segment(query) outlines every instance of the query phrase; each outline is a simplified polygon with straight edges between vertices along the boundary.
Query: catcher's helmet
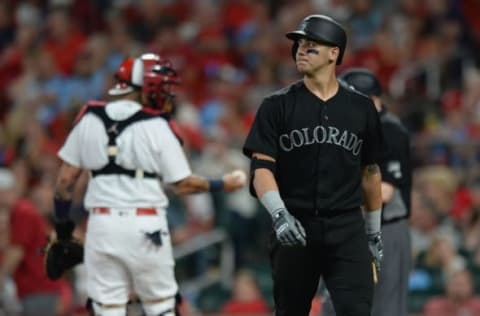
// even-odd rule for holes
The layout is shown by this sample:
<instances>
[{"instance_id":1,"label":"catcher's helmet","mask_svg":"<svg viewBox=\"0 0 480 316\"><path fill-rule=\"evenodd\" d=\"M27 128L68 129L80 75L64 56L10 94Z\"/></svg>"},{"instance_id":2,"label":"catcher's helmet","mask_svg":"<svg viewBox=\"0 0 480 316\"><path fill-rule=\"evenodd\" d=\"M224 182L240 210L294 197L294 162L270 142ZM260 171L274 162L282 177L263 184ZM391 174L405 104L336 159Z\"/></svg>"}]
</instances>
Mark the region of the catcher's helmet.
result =
<instances>
[{"instance_id":1,"label":"catcher's helmet","mask_svg":"<svg viewBox=\"0 0 480 316\"><path fill-rule=\"evenodd\" d=\"M298 40L301 38L306 38L331 46L339 47L340 51L336 64L341 64L346 46L347 38L344 28L335 20L325 15L310 15L303 20L298 30L286 34L287 38L294 41L292 48L292 56L295 61L296 57L296 53L298 48Z\"/></svg>"},{"instance_id":2,"label":"catcher's helmet","mask_svg":"<svg viewBox=\"0 0 480 316\"><path fill-rule=\"evenodd\" d=\"M135 59L130 57L124 60L120 65L115 74L116 83L115 86L108 91L109 95L115 96L127 94L135 90L135 88L140 88L141 84L138 77L134 78L132 77ZM136 83L140 83L140 85L134 84ZM138 73L137 71L134 73Z\"/></svg>"},{"instance_id":3,"label":"catcher's helmet","mask_svg":"<svg viewBox=\"0 0 480 316\"><path fill-rule=\"evenodd\" d=\"M382 89L379 81L375 75L369 69L363 68L352 68L347 70L340 74L338 78L354 88L356 90L368 96L380 96L382 92Z\"/></svg>"},{"instance_id":4,"label":"catcher's helmet","mask_svg":"<svg viewBox=\"0 0 480 316\"><path fill-rule=\"evenodd\" d=\"M141 89L144 100L148 103L147 105L166 111L172 110L163 107L171 107L171 100L174 96L171 90L172 86L180 83L179 77L169 61L156 54L142 54L139 58L128 58L123 61L115 75L117 82L115 86L109 90L109 95L115 96L127 94L137 89Z\"/></svg>"}]
</instances>

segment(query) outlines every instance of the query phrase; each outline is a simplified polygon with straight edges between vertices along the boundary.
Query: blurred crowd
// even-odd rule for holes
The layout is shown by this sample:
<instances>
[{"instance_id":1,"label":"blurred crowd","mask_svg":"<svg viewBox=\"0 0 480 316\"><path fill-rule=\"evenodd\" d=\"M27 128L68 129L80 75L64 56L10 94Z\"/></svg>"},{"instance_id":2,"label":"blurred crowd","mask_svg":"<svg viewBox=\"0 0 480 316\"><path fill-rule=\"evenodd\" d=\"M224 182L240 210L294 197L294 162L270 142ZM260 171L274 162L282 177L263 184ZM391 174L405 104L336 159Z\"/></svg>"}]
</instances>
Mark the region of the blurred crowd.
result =
<instances>
[{"instance_id":1,"label":"blurred crowd","mask_svg":"<svg viewBox=\"0 0 480 316\"><path fill-rule=\"evenodd\" d=\"M113 73L125 57L152 51L170 59L182 78L182 85L176 90L177 104L174 118L179 125L194 172L213 178L233 168L248 170L248 162L240 150L253 117L264 96L278 88L299 79L291 55L291 43L283 34L296 28L305 15L316 13L328 14L345 24L349 35L346 53L339 71L355 66L367 67L377 74L385 90L384 100L388 108L402 119L411 133L415 171L412 204L411 231L414 263L410 285L410 310L421 315L460 315L461 310L480 313L480 299L473 294L480 291L480 87L480 2L475 0L140 0L7 0L0 3L0 177L0 315L16 315L17 301L34 307L54 298L56 315L82 315L84 288L81 277L68 276L56 282L47 282L41 275L41 249L51 228L52 200L55 179L59 164L56 153L62 144L80 107L88 100L108 100L106 92L114 82ZM250 268L266 261L269 223L262 210L246 189L229 196L204 194L181 199L173 197L168 211L174 243L182 243L217 227L225 229L233 240L237 277L225 300L210 312L263 314L271 309L271 299L258 281L258 271ZM81 201L84 187L78 186L75 215L79 224L78 235L80 239L85 216ZM210 253L195 257L194 270L206 270ZM22 259L12 274L6 267L19 250ZM190 300L190 310L203 310L198 302ZM313 315L319 315L319 304L314 302Z\"/></svg>"}]
</instances>

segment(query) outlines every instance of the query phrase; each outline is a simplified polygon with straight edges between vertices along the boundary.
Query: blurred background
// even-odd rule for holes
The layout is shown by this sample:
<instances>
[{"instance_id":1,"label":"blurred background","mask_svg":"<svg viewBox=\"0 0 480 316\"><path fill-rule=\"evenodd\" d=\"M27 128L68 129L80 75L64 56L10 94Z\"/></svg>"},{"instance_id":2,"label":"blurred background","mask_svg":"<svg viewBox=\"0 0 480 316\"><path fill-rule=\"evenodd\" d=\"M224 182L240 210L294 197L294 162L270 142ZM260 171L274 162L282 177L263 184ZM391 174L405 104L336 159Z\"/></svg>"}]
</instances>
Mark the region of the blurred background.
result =
<instances>
[{"instance_id":1,"label":"blurred background","mask_svg":"<svg viewBox=\"0 0 480 316\"><path fill-rule=\"evenodd\" d=\"M300 78L290 55L291 43L283 34L296 28L305 15L317 13L330 15L345 24L349 35L347 49L340 71L353 66L367 67L377 74L385 90L384 100L388 108L402 119L412 136L414 175L411 226L413 268L409 284L409 309L412 315L440 315L441 300L464 306L464 310L478 311L480 287L480 17L480 0L189 0L2 0L0 4L0 166L13 171L16 191L8 197L36 211L36 220L11 218L13 204L4 197L13 179L0 176L0 239L0 268L8 259L3 255L12 239L22 239L29 248L31 260L41 272L41 261L36 260L51 228L52 196L59 163L56 153L62 144L80 107L89 99L107 100L106 92L113 84L113 73L125 57L153 51L169 58L180 73L182 84L176 91L178 106L175 114L194 173L215 178L234 168L248 170L248 162L240 150L258 106L265 95ZM245 190L232 194L199 194L180 199L172 195L168 213L175 249L177 275L183 294L185 315L270 315L273 305L268 253L270 217ZM0 315L18 315L18 302L30 291L55 295L58 313L52 316L87 315L83 307L86 296L82 265L57 282L26 285L32 276L20 274L0 275ZM77 236L82 237L86 215L81 202L84 188L80 184L76 193L74 214L78 223ZM311 316L321 316L320 303L323 293L320 288L312 306ZM34 230L38 233L35 239L25 238ZM131 314L135 316L137 304L131 303Z\"/></svg>"}]
</instances>

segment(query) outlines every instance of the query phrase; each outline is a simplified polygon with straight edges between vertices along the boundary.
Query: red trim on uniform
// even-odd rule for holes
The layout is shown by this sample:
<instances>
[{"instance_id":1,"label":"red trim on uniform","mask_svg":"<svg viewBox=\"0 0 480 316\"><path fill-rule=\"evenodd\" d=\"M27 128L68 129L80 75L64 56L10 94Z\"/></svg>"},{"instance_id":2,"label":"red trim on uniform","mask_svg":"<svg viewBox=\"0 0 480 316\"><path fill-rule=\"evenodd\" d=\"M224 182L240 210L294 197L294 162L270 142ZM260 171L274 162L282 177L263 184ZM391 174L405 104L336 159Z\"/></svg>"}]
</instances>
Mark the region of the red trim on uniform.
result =
<instances>
[{"instance_id":1,"label":"red trim on uniform","mask_svg":"<svg viewBox=\"0 0 480 316\"><path fill-rule=\"evenodd\" d=\"M89 100L87 103L88 106L104 106L108 103L104 101L93 100Z\"/></svg>"},{"instance_id":2,"label":"red trim on uniform","mask_svg":"<svg viewBox=\"0 0 480 316\"><path fill-rule=\"evenodd\" d=\"M183 142L184 137L184 133L183 132L175 120L172 119L168 121L170 127L173 132L180 141L181 142Z\"/></svg>"},{"instance_id":3,"label":"red trim on uniform","mask_svg":"<svg viewBox=\"0 0 480 316\"><path fill-rule=\"evenodd\" d=\"M137 208L136 213L138 215L157 215L157 210L153 208Z\"/></svg>"},{"instance_id":4,"label":"red trim on uniform","mask_svg":"<svg viewBox=\"0 0 480 316\"><path fill-rule=\"evenodd\" d=\"M106 102L102 101L90 100L84 105L82 107L76 116L73 122L73 125L77 124L80 121L87 111L88 107L93 106L105 106L106 104Z\"/></svg>"},{"instance_id":5,"label":"red trim on uniform","mask_svg":"<svg viewBox=\"0 0 480 316\"><path fill-rule=\"evenodd\" d=\"M137 208L136 211L136 215L140 216L145 215L157 215L157 210L154 208ZM97 208L93 208L91 212L94 214L109 214L111 213L110 208L104 207L95 207Z\"/></svg>"},{"instance_id":6,"label":"red trim on uniform","mask_svg":"<svg viewBox=\"0 0 480 316\"><path fill-rule=\"evenodd\" d=\"M92 213L99 214L110 214L110 209L108 208L102 207L92 208Z\"/></svg>"},{"instance_id":7,"label":"red trim on uniform","mask_svg":"<svg viewBox=\"0 0 480 316\"><path fill-rule=\"evenodd\" d=\"M162 112L159 110L148 107L142 107L142 111L148 114L156 115L160 115Z\"/></svg>"},{"instance_id":8,"label":"red trim on uniform","mask_svg":"<svg viewBox=\"0 0 480 316\"><path fill-rule=\"evenodd\" d=\"M83 105L82 107L76 116L73 122L73 125L77 124L79 122L86 112L88 107L88 104Z\"/></svg>"}]
</instances>

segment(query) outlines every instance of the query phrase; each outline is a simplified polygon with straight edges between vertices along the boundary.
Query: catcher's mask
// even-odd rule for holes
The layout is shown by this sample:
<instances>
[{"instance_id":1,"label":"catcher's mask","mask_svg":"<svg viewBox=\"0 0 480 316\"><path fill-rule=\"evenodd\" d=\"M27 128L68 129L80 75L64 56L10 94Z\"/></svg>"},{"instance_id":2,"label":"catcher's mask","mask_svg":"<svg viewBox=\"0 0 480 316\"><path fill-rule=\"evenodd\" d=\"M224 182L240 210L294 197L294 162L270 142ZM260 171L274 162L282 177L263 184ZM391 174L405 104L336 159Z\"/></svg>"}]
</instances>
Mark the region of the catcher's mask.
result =
<instances>
[{"instance_id":1,"label":"catcher's mask","mask_svg":"<svg viewBox=\"0 0 480 316\"><path fill-rule=\"evenodd\" d=\"M123 61L115 75L117 82L115 86L109 90L109 95L116 96L124 95L136 90L141 90L142 94L142 102L149 107L155 108L167 113L173 111L173 101L174 95L172 92L172 86L180 83L177 73L172 66L171 62L163 58L156 54L149 53L141 55L139 58L128 58Z\"/></svg>"}]
</instances>

